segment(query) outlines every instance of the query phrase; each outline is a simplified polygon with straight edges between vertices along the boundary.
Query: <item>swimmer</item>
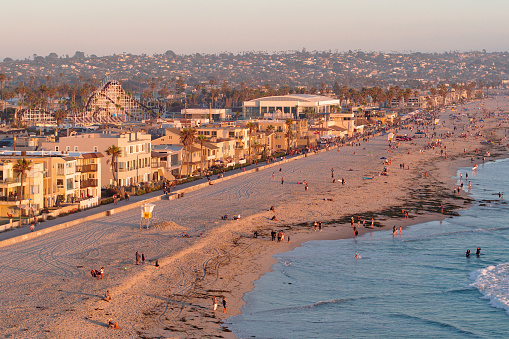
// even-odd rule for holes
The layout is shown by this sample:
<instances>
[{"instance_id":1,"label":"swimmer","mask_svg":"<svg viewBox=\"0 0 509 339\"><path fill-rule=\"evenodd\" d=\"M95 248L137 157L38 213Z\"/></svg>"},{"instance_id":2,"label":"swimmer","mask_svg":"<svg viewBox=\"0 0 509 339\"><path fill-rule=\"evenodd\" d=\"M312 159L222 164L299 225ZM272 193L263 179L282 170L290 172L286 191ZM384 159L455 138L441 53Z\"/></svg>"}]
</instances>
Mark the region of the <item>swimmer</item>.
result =
<instances>
[{"instance_id":1,"label":"swimmer","mask_svg":"<svg viewBox=\"0 0 509 339\"><path fill-rule=\"evenodd\" d=\"M470 254L470 250L467 250L466 253L466 257L469 258Z\"/></svg>"},{"instance_id":2,"label":"swimmer","mask_svg":"<svg viewBox=\"0 0 509 339\"><path fill-rule=\"evenodd\" d=\"M356 250L355 253L355 257L356 259L360 258L360 256L357 252Z\"/></svg>"},{"instance_id":3,"label":"swimmer","mask_svg":"<svg viewBox=\"0 0 509 339\"><path fill-rule=\"evenodd\" d=\"M476 251L476 256L479 257L480 255L481 250L479 246Z\"/></svg>"}]
</instances>

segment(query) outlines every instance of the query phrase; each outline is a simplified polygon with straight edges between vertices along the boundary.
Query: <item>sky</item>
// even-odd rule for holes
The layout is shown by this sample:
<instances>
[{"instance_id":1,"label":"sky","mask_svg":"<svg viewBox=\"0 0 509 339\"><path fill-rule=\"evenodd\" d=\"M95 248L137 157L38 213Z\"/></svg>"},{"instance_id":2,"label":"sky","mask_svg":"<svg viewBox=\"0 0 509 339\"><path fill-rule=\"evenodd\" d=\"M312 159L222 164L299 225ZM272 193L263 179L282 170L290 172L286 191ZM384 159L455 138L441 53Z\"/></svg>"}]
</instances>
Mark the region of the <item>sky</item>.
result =
<instances>
[{"instance_id":1,"label":"sky","mask_svg":"<svg viewBox=\"0 0 509 339\"><path fill-rule=\"evenodd\" d=\"M353 50L391 52L431 52L484 50L490 51L509 51L509 0L274 0L89 0L85 1L67 0L3 0L0 24L0 60L9 57L15 59L33 58L33 55L46 56L50 53L73 56L76 50L99 56L125 53L140 54L159 54L169 50L182 54L257 51L274 52L306 49L310 51L346 51Z\"/></svg>"}]
</instances>

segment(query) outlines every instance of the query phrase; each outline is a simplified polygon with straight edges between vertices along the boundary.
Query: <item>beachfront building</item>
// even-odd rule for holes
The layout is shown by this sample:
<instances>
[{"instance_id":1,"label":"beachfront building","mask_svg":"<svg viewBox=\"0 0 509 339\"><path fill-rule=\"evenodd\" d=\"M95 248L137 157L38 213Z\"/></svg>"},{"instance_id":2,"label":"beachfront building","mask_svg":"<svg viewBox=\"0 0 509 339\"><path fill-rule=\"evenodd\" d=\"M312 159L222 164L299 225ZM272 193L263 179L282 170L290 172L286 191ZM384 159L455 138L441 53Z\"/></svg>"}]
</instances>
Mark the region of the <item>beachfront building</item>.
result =
<instances>
[{"instance_id":1,"label":"beachfront building","mask_svg":"<svg viewBox=\"0 0 509 339\"><path fill-rule=\"evenodd\" d=\"M180 170L182 163L182 146L160 145L154 146L153 144L151 155L151 181L170 180L174 180L176 176L180 175Z\"/></svg>"},{"instance_id":2,"label":"beachfront building","mask_svg":"<svg viewBox=\"0 0 509 339\"><path fill-rule=\"evenodd\" d=\"M97 205L101 194L101 185L100 176L101 170L99 158L104 157L100 152L92 153L72 152L68 154L57 152L34 151L30 152L22 151L4 151L0 153L2 190L0 194L0 206L0 215L4 217L17 208L13 203L21 197L22 203L22 214L27 215L27 211L23 211L26 206L30 206L30 211L36 215L44 208L48 209L65 204L74 204L78 208L89 208ZM24 158L32 162L32 169L27 172L23 189L21 188L20 177L13 169L17 160ZM28 205L22 201L28 200Z\"/></svg>"},{"instance_id":3,"label":"beachfront building","mask_svg":"<svg viewBox=\"0 0 509 339\"><path fill-rule=\"evenodd\" d=\"M243 118L258 118L265 119L280 115L291 117L295 119L313 116L319 116L327 120L329 114L333 112L340 104L339 99L334 99L330 97L317 95L305 94L293 94L289 95L264 97L243 102Z\"/></svg>"},{"instance_id":4,"label":"beachfront building","mask_svg":"<svg viewBox=\"0 0 509 339\"><path fill-rule=\"evenodd\" d=\"M21 209L22 215L29 215L30 211L37 211L43 206L44 200L43 194L44 190L43 182L44 172L44 165L41 163L35 163L31 165L31 170L26 172L22 186L20 174L14 170L17 158L13 157L5 158L0 156L0 217L7 218L11 218L19 214Z\"/></svg>"},{"instance_id":5,"label":"beachfront building","mask_svg":"<svg viewBox=\"0 0 509 339\"><path fill-rule=\"evenodd\" d=\"M334 126L345 129L347 132L348 136L353 136L355 129L355 117L353 112L342 112L340 113L331 113L330 115L330 119L328 122L327 126L331 127Z\"/></svg>"},{"instance_id":6,"label":"beachfront building","mask_svg":"<svg viewBox=\"0 0 509 339\"><path fill-rule=\"evenodd\" d=\"M134 185L141 182L147 182L151 180L151 135L140 132L112 133L105 131L105 133L89 133L66 137L60 137L58 141L54 141L50 140L42 143L42 150L61 152L65 153L72 152L101 152L105 154L107 149L113 145L119 147L122 151L118 159L116 175L120 186L127 186ZM103 186L111 185L115 185L111 165L108 161L111 160L111 156L106 156L101 159L101 181Z\"/></svg>"},{"instance_id":7,"label":"beachfront building","mask_svg":"<svg viewBox=\"0 0 509 339\"><path fill-rule=\"evenodd\" d=\"M313 142L313 140L310 141L310 136L307 125L307 119L302 119L300 120L291 120L291 124L286 123L289 120L260 120L256 121L259 131L269 133L265 135L268 138L265 143L269 146L271 151L288 151L288 150L306 146ZM292 132L288 133L289 127Z\"/></svg>"}]
</instances>

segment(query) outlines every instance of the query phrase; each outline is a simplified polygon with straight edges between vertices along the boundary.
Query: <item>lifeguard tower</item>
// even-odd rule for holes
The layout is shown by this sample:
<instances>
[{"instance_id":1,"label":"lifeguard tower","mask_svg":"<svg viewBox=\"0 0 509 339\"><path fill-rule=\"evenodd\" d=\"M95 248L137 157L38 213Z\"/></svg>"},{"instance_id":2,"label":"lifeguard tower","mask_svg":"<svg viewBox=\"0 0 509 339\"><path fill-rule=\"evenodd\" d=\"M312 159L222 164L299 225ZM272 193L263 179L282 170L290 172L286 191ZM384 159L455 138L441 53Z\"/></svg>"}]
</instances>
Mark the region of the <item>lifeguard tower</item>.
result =
<instances>
[{"instance_id":1,"label":"lifeguard tower","mask_svg":"<svg viewBox=\"0 0 509 339\"><path fill-rule=\"evenodd\" d=\"M141 212L140 229L144 227L148 229L152 220L154 216L153 210L155 206L156 205L149 203L147 203L141 206Z\"/></svg>"}]
</instances>

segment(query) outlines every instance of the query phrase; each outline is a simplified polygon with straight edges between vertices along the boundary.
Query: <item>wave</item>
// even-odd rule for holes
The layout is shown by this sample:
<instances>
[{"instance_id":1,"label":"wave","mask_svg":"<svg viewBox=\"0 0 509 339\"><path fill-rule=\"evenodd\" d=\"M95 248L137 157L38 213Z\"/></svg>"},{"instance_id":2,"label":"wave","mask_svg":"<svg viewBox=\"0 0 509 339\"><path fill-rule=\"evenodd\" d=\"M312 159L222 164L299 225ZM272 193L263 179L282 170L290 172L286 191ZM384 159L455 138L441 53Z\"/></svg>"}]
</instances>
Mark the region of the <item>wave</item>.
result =
<instances>
[{"instance_id":1,"label":"wave","mask_svg":"<svg viewBox=\"0 0 509 339\"><path fill-rule=\"evenodd\" d=\"M404 313L392 313L392 315L402 318L404 318L419 321L433 326L437 326L446 329L454 331L458 333L471 336L482 337L480 334L464 329L456 325L442 321L426 318L422 316L416 316Z\"/></svg>"},{"instance_id":2,"label":"wave","mask_svg":"<svg viewBox=\"0 0 509 339\"><path fill-rule=\"evenodd\" d=\"M471 285L479 290L483 295L483 299L488 299L491 306L505 310L509 315L509 263L504 263L496 266L491 266L475 271L470 274L470 279L474 281Z\"/></svg>"},{"instance_id":3,"label":"wave","mask_svg":"<svg viewBox=\"0 0 509 339\"><path fill-rule=\"evenodd\" d=\"M314 303L302 305L285 307L281 308L274 309L261 311L258 313L268 313L266 312L279 313L283 312L285 313L291 311L297 311L311 308L322 307L331 305L335 304L346 303L352 302L365 299L375 299L379 296L366 296L364 297L355 297L340 299L335 299L323 301L319 301Z\"/></svg>"}]
</instances>

